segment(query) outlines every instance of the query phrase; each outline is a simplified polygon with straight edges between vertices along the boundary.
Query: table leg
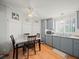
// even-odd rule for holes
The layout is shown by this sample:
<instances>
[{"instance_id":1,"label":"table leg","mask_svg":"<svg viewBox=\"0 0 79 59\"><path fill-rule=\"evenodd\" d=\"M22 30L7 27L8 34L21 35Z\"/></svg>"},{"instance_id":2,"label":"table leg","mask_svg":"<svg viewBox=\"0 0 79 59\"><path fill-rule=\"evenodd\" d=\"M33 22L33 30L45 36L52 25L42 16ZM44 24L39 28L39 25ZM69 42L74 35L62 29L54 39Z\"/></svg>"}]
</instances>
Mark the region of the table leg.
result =
<instances>
[{"instance_id":1,"label":"table leg","mask_svg":"<svg viewBox=\"0 0 79 59\"><path fill-rule=\"evenodd\" d=\"M39 51L41 51L41 44L40 39L38 40L39 46Z\"/></svg>"},{"instance_id":2,"label":"table leg","mask_svg":"<svg viewBox=\"0 0 79 59\"><path fill-rule=\"evenodd\" d=\"M36 50L35 43L34 44L34 52L36 55Z\"/></svg>"},{"instance_id":3,"label":"table leg","mask_svg":"<svg viewBox=\"0 0 79 59\"><path fill-rule=\"evenodd\" d=\"M27 48L27 59L29 59L29 48Z\"/></svg>"},{"instance_id":4,"label":"table leg","mask_svg":"<svg viewBox=\"0 0 79 59\"><path fill-rule=\"evenodd\" d=\"M16 45L16 59L18 59L18 45Z\"/></svg>"}]
</instances>

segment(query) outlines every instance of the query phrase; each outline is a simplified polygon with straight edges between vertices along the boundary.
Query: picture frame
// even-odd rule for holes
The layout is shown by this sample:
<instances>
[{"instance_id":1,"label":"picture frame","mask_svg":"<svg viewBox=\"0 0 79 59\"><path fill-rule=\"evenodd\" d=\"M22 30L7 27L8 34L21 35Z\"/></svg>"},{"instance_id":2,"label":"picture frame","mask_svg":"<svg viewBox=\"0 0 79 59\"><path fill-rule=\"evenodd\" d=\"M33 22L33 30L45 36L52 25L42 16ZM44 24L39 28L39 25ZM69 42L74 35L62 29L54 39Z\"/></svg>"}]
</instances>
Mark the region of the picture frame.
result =
<instances>
[{"instance_id":1,"label":"picture frame","mask_svg":"<svg viewBox=\"0 0 79 59\"><path fill-rule=\"evenodd\" d=\"M20 21L19 20L19 14L12 12L12 19Z\"/></svg>"}]
</instances>

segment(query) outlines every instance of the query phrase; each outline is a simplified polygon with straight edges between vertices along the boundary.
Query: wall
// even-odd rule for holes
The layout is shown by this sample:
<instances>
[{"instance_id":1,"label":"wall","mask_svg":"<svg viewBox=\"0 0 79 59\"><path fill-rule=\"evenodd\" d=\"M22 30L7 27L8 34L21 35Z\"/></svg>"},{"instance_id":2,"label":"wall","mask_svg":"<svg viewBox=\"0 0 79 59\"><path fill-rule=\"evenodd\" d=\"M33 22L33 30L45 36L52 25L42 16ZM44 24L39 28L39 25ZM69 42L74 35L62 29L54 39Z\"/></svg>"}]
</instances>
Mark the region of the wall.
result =
<instances>
[{"instance_id":1,"label":"wall","mask_svg":"<svg viewBox=\"0 0 79 59\"><path fill-rule=\"evenodd\" d=\"M2 52L2 50L5 51L5 49L3 49L3 46L7 47L4 45L2 44L6 42L7 42L6 37L6 24L7 24L5 20L6 18L6 8L0 5L0 52Z\"/></svg>"},{"instance_id":2,"label":"wall","mask_svg":"<svg viewBox=\"0 0 79 59\"><path fill-rule=\"evenodd\" d=\"M33 34L40 33L40 21L36 22L34 19L34 22L32 18L30 21L27 21L23 22L23 33L28 33L26 32Z\"/></svg>"},{"instance_id":3,"label":"wall","mask_svg":"<svg viewBox=\"0 0 79 59\"><path fill-rule=\"evenodd\" d=\"M25 33L29 33L34 34L40 32L40 20L37 24L34 19L34 22L32 19L30 20L25 13L26 12L23 12L22 8L12 7L14 6L9 7L11 6L6 6L2 4L0 4L0 34L1 32L0 37L0 54L2 52L6 52L6 53L10 51L12 46L11 43L10 35L13 34L16 40L20 38L20 40L24 32ZM18 13L19 15L19 21L17 20L12 19L12 12ZM27 21L28 18L29 21Z\"/></svg>"}]
</instances>

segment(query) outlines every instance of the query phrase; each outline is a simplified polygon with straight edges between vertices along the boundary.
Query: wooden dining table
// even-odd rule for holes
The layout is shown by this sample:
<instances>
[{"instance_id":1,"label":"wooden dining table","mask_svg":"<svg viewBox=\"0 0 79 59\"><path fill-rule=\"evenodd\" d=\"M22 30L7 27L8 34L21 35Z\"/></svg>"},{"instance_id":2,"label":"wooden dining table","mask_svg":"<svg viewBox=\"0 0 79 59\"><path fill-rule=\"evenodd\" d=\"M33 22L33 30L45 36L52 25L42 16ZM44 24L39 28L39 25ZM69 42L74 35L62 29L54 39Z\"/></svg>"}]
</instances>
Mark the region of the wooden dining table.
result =
<instances>
[{"instance_id":1,"label":"wooden dining table","mask_svg":"<svg viewBox=\"0 0 79 59\"><path fill-rule=\"evenodd\" d=\"M23 40L19 40L15 41L18 43L16 43L16 47L18 47L18 45L22 44L26 44L28 42L27 38L26 40L21 39ZM39 51L41 51L41 43L40 39L36 39L35 42L36 40L39 46ZM16 48L16 59L18 59L18 48ZM35 36L33 35L28 35L31 36ZM24 45L24 46L25 46L26 45Z\"/></svg>"}]
</instances>

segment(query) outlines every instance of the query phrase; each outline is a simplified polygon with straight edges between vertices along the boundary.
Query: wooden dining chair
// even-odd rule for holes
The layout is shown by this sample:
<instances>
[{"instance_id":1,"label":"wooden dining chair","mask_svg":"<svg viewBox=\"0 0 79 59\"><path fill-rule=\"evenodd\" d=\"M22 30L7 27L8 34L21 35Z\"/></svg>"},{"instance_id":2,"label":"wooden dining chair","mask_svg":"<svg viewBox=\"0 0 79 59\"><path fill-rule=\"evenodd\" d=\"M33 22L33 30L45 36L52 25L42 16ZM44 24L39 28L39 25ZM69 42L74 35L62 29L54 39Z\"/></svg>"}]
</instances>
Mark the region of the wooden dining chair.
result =
<instances>
[{"instance_id":1,"label":"wooden dining chair","mask_svg":"<svg viewBox=\"0 0 79 59\"><path fill-rule=\"evenodd\" d=\"M38 44L39 48L39 51L41 51L41 38L40 33L37 33L36 38L35 44Z\"/></svg>"},{"instance_id":2,"label":"wooden dining chair","mask_svg":"<svg viewBox=\"0 0 79 59\"><path fill-rule=\"evenodd\" d=\"M27 56L28 54L27 59L29 58L29 49L33 49L35 54L36 54L35 44L36 36L37 35L32 35L34 36L30 36L26 37L28 38L28 42L24 45L26 45L27 54Z\"/></svg>"},{"instance_id":3,"label":"wooden dining chair","mask_svg":"<svg viewBox=\"0 0 79 59\"><path fill-rule=\"evenodd\" d=\"M29 35L31 33L24 33L24 35Z\"/></svg>"},{"instance_id":4,"label":"wooden dining chair","mask_svg":"<svg viewBox=\"0 0 79 59\"><path fill-rule=\"evenodd\" d=\"M13 59L15 58L15 49L18 48L23 48L23 55L25 51L25 47L24 44L19 44L16 48L17 43L15 43L15 40L13 35L10 36L12 42L13 48Z\"/></svg>"},{"instance_id":5,"label":"wooden dining chair","mask_svg":"<svg viewBox=\"0 0 79 59\"><path fill-rule=\"evenodd\" d=\"M40 36L41 38L40 33L35 34L37 35L37 38L40 38Z\"/></svg>"},{"instance_id":6,"label":"wooden dining chair","mask_svg":"<svg viewBox=\"0 0 79 59\"><path fill-rule=\"evenodd\" d=\"M23 35L25 40L27 40L27 37L31 34L29 33L24 33L24 35Z\"/></svg>"}]
</instances>

